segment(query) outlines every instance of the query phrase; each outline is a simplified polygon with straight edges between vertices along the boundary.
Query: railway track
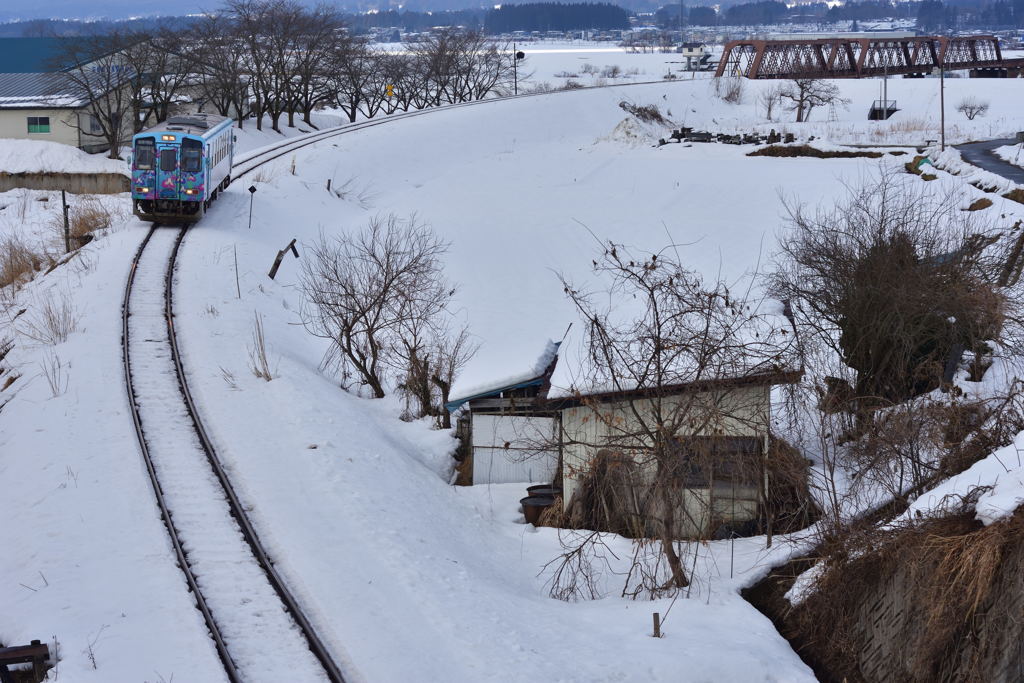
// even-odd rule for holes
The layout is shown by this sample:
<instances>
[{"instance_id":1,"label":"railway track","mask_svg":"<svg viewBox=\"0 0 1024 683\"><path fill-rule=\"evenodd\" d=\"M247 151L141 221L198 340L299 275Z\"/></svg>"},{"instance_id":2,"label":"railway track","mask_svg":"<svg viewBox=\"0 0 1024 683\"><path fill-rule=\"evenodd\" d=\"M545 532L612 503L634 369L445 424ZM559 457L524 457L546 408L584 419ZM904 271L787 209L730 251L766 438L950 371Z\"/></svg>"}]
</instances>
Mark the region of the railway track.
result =
<instances>
[{"instance_id":1,"label":"railway track","mask_svg":"<svg viewBox=\"0 0 1024 683\"><path fill-rule=\"evenodd\" d=\"M211 636L228 680L234 683L294 681L344 683L342 669L275 568L234 489L207 434L189 389L174 329L174 284L177 255L189 228L169 228L154 224L138 247L129 272L122 300L122 350L125 384L140 451L178 563ZM291 152L337 136L401 120L448 110L551 93L530 93L507 98L475 101L416 111L340 126L292 138L239 157L235 163L235 180ZM633 83L607 87L624 87L646 83Z\"/></svg>"},{"instance_id":2,"label":"railway track","mask_svg":"<svg viewBox=\"0 0 1024 683\"><path fill-rule=\"evenodd\" d=\"M132 264L122 303L124 376L138 441L155 496L178 562L214 642L228 680L233 683L297 681L344 682L341 670L279 575L254 530L208 438L188 388L174 332L173 299L176 256L187 229L152 227L140 245Z\"/></svg>"}]
</instances>

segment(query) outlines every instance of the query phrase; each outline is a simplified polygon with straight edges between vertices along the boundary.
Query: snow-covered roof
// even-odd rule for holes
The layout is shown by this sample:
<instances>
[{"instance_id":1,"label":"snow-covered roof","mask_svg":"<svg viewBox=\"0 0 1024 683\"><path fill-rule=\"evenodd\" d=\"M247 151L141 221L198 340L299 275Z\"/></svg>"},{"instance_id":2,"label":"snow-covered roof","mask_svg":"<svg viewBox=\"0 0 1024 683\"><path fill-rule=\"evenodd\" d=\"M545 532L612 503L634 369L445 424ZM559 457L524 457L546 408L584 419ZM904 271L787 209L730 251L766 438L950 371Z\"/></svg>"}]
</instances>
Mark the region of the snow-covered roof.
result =
<instances>
[{"instance_id":1,"label":"snow-covered roof","mask_svg":"<svg viewBox=\"0 0 1024 683\"><path fill-rule=\"evenodd\" d=\"M510 375L500 379L463 389L446 404L446 409L453 412L470 400L499 394L505 391L542 384L549 368L557 358L561 343L548 340L542 352L531 367L519 373Z\"/></svg>"}]
</instances>

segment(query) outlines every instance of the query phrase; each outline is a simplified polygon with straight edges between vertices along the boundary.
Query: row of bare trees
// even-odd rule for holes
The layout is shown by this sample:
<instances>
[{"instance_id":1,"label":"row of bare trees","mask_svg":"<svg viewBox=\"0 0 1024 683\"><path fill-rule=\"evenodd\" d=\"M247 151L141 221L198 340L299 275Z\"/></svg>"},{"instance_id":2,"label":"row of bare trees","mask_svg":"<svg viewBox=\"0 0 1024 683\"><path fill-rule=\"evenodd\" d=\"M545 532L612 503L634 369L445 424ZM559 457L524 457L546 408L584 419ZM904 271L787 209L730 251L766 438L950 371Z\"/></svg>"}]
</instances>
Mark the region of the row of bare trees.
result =
<instances>
[{"instance_id":1,"label":"row of bare trees","mask_svg":"<svg viewBox=\"0 0 1024 683\"><path fill-rule=\"evenodd\" d=\"M114 157L124 137L167 118L175 106L192 103L238 120L241 128L246 114L253 114L258 130L267 116L273 130L280 132L282 120L295 127L297 117L312 128L311 112L320 107L339 107L350 120L484 98L512 90L513 67L511 51L478 32L451 29L437 32L399 52L375 51L366 40L348 32L338 11L322 5L310 10L294 0L229 0L219 12L202 16L185 31L125 31L70 41L58 62L73 65L67 75L90 102L87 132L107 139Z\"/></svg>"}]
</instances>

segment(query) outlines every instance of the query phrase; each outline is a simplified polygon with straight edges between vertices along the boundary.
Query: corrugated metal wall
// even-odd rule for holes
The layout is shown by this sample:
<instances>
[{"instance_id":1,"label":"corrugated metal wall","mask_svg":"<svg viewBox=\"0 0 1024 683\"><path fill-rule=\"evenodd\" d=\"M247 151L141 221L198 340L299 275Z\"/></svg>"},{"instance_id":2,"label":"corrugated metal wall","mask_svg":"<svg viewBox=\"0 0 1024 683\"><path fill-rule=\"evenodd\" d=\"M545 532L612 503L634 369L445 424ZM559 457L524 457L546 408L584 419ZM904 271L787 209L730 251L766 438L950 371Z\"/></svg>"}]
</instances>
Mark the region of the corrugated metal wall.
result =
<instances>
[{"instance_id":1,"label":"corrugated metal wall","mask_svg":"<svg viewBox=\"0 0 1024 683\"><path fill-rule=\"evenodd\" d=\"M472 420L473 464L473 484L504 483L547 483L552 481L556 473L558 456L553 433L553 418L474 414Z\"/></svg>"}]
</instances>

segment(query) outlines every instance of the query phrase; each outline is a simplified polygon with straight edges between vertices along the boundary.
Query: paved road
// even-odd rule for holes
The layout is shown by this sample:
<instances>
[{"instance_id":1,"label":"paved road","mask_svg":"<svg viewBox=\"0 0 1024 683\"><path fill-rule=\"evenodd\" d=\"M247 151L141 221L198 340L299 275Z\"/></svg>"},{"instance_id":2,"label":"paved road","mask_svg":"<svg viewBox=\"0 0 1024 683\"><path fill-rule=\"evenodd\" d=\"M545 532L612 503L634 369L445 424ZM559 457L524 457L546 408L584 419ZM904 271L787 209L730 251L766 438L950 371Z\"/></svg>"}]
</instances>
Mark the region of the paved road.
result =
<instances>
[{"instance_id":1,"label":"paved road","mask_svg":"<svg viewBox=\"0 0 1024 683\"><path fill-rule=\"evenodd\" d=\"M1015 140L1008 138L965 144L955 146L960 151L964 160L976 166L1004 177L1016 183L1024 185L1024 168L1008 162L995 155L993 150L1002 146L1017 144ZM1020 163L1024 165L1024 152L1020 156Z\"/></svg>"}]
</instances>

